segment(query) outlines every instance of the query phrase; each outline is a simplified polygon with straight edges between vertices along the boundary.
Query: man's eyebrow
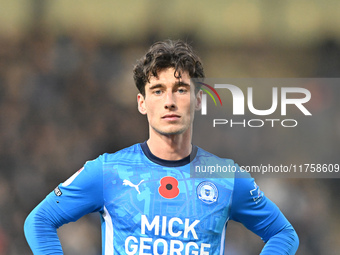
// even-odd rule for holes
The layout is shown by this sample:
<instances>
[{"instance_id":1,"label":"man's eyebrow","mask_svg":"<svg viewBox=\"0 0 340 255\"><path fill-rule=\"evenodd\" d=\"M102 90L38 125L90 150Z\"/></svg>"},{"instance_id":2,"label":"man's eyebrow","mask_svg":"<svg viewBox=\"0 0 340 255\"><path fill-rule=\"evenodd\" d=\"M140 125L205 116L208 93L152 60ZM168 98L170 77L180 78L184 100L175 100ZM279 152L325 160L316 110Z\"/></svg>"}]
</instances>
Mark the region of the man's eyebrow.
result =
<instances>
[{"instance_id":1,"label":"man's eyebrow","mask_svg":"<svg viewBox=\"0 0 340 255\"><path fill-rule=\"evenodd\" d=\"M177 81L175 84L175 85L180 86L189 86L190 88L190 84L187 83L182 81Z\"/></svg>"},{"instance_id":2,"label":"man's eyebrow","mask_svg":"<svg viewBox=\"0 0 340 255\"><path fill-rule=\"evenodd\" d=\"M159 83L154 85L153 85L149 87L150 90L162 87L163 87L165 86Z\"/></svg>"},{"instance_id":3,"label":"man's eyebrow","mask_svg":"<svg viewBox=\"0 0 340 255\"><path fill-rule=\"evenodd\" d=\"M153 85L152 85L147 89L151 90L160 88L165 87L162 83L158 83ZM182 81L178 81L174 83L176 84L175 85L176 87L181 86L185 86L190 87L190 84L187 83Z\"/></svg>"}]
</instances>

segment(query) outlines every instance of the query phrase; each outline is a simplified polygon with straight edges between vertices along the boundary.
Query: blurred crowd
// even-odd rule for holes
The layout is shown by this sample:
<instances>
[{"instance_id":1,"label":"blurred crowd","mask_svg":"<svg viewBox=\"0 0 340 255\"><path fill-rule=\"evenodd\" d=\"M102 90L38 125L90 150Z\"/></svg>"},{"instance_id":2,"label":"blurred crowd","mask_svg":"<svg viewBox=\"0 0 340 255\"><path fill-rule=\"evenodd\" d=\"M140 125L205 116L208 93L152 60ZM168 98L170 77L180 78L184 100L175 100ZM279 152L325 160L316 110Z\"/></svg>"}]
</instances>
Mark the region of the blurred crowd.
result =
<instances>
[{"instance_id":1,"label":"blurred crowd","mask_svg":"<svg viewBox=\"0 0 340 255\"><path fill-rule=\"evenodd\" d=\"M36 31L23 38L0 38L0 45L0 145L0 162L1 166L0 179L0 254L29 254L23 235L22 225L28 212L59 183L63 181L74 172L81 168L85 161L96 157L106 151L115 151L147 136L146 126L138 128L138 116L134 104L126 104L130 99L118 98L126 96L120 86L114 85L124 82L135 93L131 95L134 100L136 92L131 81L124 81L123 73L125 66L122 56L125 51L118 46L92 40L82 40L80 36L64 36L53 38L43 31ZM140 125L146 124L140 119Z\"/></svg>"},{"instance_id":2,"label":"blurred crowd","mask_svg":"<svg viewBox=\"0 0 340 255\"><path fill-rule=\"evenodd\" d=\"M137 91L132 80L132 69L136 59L140 57L149 46L148 42L143 45L134 44L122 45L102 39L76 33L54 36L39 28L23 36L0 38L0 221L0 255L31 254L23 234L23 224L27 215L47 194L81 167L85 161L92 159L105 152L112 152L135 143L143 141L148 137L146 119L138 113L135 103ZM268 197L275 201L293 224L300 237L300 249L298 254L317 254L336 255L340 248L336 241L340 238L339 228L340 224L338 194L338 180L319 179L258 180ZM325 43L321 48L303 51L295 49L290 50L270 49L266 51L266 47L243 49L213 49L212 46L205 48L197 42L200 54L206 66L206 75L248 75L238 70L243 69L249 71L249 75L267 76L273 66L277 68L273 73L279 76L281 67L284 71L282 75L320 77L335 77L340 74L339 51L337 44L332 41ZM99 215L90 215L79 221L63 227L59 231L65 254L74 255L80 254L87 255L101 254ZM257 254L263 245L259 239L231 222L227 234L227 254ZM327 109L334 122L324 126L332 128L332 132L321 131L325 136L318 139L330 147L315 149L327 155L332 154L331 160L336 161L334 152L339 152L340 122L338 115L339 105L334 99ZM237 143L241 150L252 141L254 148L263 142L261 154L271 154L275 150L292 150L298 156L300 147L273 144L264 139L244 137L236 137L231 141L234 149ZM312 71L307 70L302 66L304 54L306 58L314 60ZM292 133L286 143L299 140L299 134ZM339 90L329 91L335 100L339 96ZM250 154L246 156L249 163L259 156ZM230 72L223 71L223 63ZM269 70L261 72L267 65ZM260 136L265 137L266 133L261 132Z\"/></svg>"}]
</instances>

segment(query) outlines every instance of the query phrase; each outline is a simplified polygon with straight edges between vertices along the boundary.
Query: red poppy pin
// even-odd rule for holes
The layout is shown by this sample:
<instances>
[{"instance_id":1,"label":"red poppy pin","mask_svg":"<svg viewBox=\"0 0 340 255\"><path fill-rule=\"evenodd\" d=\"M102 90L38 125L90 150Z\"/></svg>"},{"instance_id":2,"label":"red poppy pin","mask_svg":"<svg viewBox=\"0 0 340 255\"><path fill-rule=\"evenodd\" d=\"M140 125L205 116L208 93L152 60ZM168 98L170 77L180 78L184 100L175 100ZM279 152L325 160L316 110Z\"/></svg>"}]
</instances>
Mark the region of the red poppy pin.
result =
<instances>
[{"instance_id":1,"label":"red poppy pin","mask_svg":"<svg viewBox=\"0 0 340 255\"><path fill-rule=\"evenodd\" d=\"M178 182L174 177L166 176L167 177L163 177L160 181L160 185L161 184L158 190L160 195L165 198L170 199L172 199L178 196L179 193Z\"/></svg>"}]
</instances>

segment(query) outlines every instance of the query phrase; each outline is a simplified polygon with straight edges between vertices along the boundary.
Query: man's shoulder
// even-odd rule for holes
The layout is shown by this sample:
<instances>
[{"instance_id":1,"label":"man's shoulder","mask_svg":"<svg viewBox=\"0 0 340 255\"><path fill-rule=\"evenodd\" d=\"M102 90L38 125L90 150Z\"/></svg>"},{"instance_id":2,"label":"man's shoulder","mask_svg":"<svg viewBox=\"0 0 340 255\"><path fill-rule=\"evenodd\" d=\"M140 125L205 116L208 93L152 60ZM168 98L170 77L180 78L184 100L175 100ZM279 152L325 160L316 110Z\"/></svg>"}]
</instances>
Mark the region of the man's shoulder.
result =
<instances>
[{"instance_id":1,"label":"man's shoulder","mask_svg":"<svg viewBox=\"0 0 340 255\"><path fill-rule=\"evenodd\" d=\"M200 147L196 147L198 148L197 154L197 158L201 160L203 159L211 161L222 162L230 164L235 164L234 160L226 157L221 157L214 154L205 150Z\"/></svg>"},{"instance_id":2,"label":"man's shoulder","mask_svg":"<svg viewBox=\"0 0 340 255\"><path fill-rule=\"evenodd\" d=\"M195 158L192 162L192 171L194 171L196 177L209 178L218 178L222 179L231 178L250 178L249 174L243 171L237 163L232 159L225 157L220 157L214 154L203 149L198 147L197 154Z\"/></svg>"},{"instance_id":3,"label":"man's shoulder","mask_svg":"<svg viewBox=\"0 0 340 255\"><path fill-rule=\"evenodd\" d=\"M112 153L105 153L102 155L101 156L103 161L105 162L109 162L116 161L117 159L121 160L124 159L131 160L141 154L142 150L141 149L140 143L137 143L130 146L124 148Z\"/></svg>"}]
</instances>

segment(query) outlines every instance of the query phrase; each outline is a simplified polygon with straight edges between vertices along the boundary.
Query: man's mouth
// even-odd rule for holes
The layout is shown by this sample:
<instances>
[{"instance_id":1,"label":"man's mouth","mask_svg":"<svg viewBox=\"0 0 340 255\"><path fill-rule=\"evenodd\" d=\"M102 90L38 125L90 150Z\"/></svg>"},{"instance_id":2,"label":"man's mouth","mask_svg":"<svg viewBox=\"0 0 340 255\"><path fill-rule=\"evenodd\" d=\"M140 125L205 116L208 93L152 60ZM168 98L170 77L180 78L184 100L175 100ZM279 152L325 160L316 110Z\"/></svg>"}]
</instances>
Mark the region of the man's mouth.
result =
<instances>
[{"instance_id":1,"label":"man's mouth","mask_svg":"<svg viewBox=\"0 0 340 255\"><path fill-rule=\"evenodd\" d=\"M169 120L170 121L174 121L179 119L181 117L179 115L173 114L167 114L163 116L162 119Z\"/></svg>"}]
</instances>

